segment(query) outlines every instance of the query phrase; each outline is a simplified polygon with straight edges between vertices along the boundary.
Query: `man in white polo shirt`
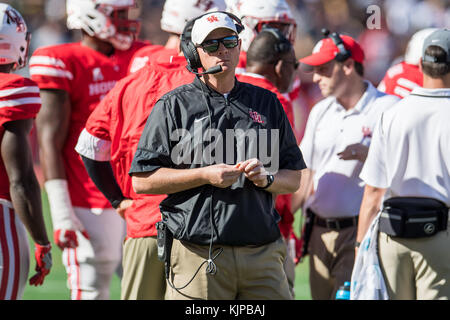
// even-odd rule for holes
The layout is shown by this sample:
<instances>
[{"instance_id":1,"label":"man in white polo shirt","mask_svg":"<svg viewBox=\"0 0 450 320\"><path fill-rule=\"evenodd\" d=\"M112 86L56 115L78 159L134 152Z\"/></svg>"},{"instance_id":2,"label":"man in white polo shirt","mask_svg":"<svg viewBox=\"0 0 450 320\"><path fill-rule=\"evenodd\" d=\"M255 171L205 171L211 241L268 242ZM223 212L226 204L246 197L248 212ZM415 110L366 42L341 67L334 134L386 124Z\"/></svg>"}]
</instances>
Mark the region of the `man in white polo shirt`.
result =
<instances>
[{"instance_id":1,"label":"man in white polo shirt","mask_svg":"<svg viewBox=\"0 0 450 320\"><path fill-rule=\"evenodd\" d=\"M307 67L314 72L313 81L318 84L322 94L325 98L313 107L308 120L304 137L300 145L307 167L307 174L302 174L301 189L294 195L293 204L294 213L301 206L313 223L312 231L307 249L310 256L310 286L312 299L334 299L337 290L346 281L350 281L354 260L354 248L358 214L363 192L363 183L358 177L368 152L372 131L381 112L396 102L399 98L379 92L369 81L363 79L363 67L364 53L360 45L352 37L328 33L315 47L311 55L300 60L303 68Z\"/></svg>"},{"instance_id":2,"label":"man in white polo shirt","mask_svg":"<svg viewBox=\"0 0 450 320\"><path fill-rule=\"evenodd\" d=\"M392 108L383 113L374 133L374 137L368 157L360 176L366 183L361 209L357 237L358 242L362 240L372 221L377 215L382 200L386 198L380 215L378 248L381 267L390 299L450 299L450 253L448 249L450 238L447 228L448 222L448 208L450 204L450 125L450 29L439 29L425 39L421 66L424 76L423 88L415 88L412 93Z\"/></svg>"}]
</instances>

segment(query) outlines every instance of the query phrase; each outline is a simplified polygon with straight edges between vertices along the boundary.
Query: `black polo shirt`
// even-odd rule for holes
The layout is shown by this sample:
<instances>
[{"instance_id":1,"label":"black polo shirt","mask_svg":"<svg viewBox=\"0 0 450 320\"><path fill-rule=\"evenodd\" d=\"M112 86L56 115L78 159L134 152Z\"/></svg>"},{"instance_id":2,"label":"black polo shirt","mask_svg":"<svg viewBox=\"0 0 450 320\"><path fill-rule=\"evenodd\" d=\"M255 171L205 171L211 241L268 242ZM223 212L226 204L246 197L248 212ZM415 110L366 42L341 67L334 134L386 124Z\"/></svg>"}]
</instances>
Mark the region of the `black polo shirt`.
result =
<instances>
[{"instance_id":1,"label":"black polo shirt","mask_svg":"<svg viewBox=\"0 0 450 320\"><path fill-rule=\"evenodd\" d=\"M129 173L150 172L162 167L181 169L197 168L217 163L235 164L240 161L252 158L259 158L269 172L274 173L280 169L300 170L306 167L287 117L275 94L265 89L236 81L233 89L226 97L210 88L197 78L192 83L179 87L163 96L155 105L148 119L138 145ZM242 174L239 180L227 189L206 185L169 195L160 205L163 218L176 239L204 245L208 244L212 235L214 244L233 245L260 245L272 242L280 237L280 232L277 224L280 218L274 207L274 199L271 193L258 188Z\"/></svg>"}]
</instances>

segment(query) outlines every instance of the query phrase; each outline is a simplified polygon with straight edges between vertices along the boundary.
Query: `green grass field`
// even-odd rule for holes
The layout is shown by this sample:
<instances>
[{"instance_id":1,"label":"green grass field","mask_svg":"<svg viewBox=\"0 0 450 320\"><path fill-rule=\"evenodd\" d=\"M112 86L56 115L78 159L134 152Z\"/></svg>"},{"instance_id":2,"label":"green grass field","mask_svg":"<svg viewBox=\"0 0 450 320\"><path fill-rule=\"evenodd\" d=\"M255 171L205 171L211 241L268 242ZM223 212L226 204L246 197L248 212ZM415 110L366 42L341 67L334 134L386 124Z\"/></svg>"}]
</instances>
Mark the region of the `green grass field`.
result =
<instances>
[{"instance_id":1,"label":"green grass field","mask_svg":"<svg viewBox=\"0 0 450 320\"><path fill-rule=\"evenodd\" d=\"M23 296L23 300L70 300L70 294L66 282L67 276L61 260L61 251L53 242L52 224L46 195L43 192L42 200L44 211L44 216L48 234L52 243L52 250L53 266L51 272L46 278L43 286L37 287L27 285ZM296 266L296 271L295 292L297 300L307 300L311 299L308 278L308 259L306 258L303 262ZM111 300L120 300L120 280L115 274L111 284ZM296 213L294 228L298 236L300 211ZM29 278L33 274L35 266L34 257L30 257L30 271ZM30 239L30 248L34 248L33 242Z\"/></svg>"}]
</instances>

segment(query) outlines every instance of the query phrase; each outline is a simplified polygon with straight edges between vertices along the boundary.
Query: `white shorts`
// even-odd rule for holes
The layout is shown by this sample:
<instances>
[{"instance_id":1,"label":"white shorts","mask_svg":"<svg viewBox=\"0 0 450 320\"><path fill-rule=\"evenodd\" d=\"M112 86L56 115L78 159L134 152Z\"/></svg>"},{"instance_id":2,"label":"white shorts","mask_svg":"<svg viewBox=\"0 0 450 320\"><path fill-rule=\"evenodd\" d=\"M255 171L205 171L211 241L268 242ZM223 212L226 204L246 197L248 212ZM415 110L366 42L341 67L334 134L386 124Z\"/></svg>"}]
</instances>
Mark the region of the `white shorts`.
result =
<instances>
[{"instance_id":1,"label":"white shorts","mask_svg":"<svg viewBox=\"0 0 450 320\"><path fill-rule=\"evenodd\" d=\"M28 277L30 260L28 239L26 230L19 218L15 213L11 202L0 198L0 300L18 300L22 298Z\"/></svg>"},{"instance_id":2,"label":"white shorts","mask_svg":"<svg viewBox=\"0 0 450 320\"><path fill-rule=\"evenodd\" d=\"M62 256L63 264L65 265L68 276L68 286L71 292L71 300L108 300L110 296L109 289L112 276L116 271L121 278L122 245L126 234L126 226L125 222L114 209L103 209L100 214L94 214L90 209L74 207L75 213L90 236L90 240L88 240L79 232L77 231L78 247L73 249L65 249Z\"/></svg>"}]
</instances>

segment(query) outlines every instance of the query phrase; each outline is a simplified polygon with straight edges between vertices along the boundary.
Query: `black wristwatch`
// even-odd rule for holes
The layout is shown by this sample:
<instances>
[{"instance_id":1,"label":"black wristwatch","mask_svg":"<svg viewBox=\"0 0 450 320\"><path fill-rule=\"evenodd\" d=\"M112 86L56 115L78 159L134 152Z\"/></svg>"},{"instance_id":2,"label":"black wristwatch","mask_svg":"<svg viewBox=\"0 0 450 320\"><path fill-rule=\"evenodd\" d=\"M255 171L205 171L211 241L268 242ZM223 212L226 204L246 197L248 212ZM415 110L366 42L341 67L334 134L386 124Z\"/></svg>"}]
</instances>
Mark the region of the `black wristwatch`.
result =
<instances>
[{"instance_id":1,"label":"black wristwatch","mask_svg":"<svg viewBox=\"0 0 450 320\"><path fill-rule=\"evenodd\" d=\"M274 175L270 174L266 176L267 178L267 182L268 182L266 186L264 187L257 187L261 189L266 189L268 188L273 184L274 180Z\"/></svg>"}]
</instances>

